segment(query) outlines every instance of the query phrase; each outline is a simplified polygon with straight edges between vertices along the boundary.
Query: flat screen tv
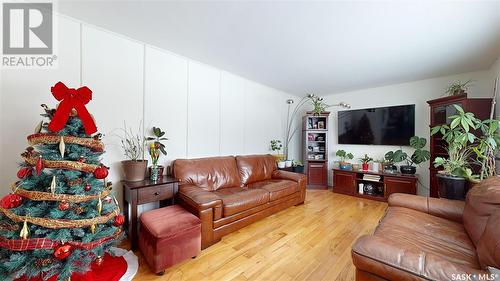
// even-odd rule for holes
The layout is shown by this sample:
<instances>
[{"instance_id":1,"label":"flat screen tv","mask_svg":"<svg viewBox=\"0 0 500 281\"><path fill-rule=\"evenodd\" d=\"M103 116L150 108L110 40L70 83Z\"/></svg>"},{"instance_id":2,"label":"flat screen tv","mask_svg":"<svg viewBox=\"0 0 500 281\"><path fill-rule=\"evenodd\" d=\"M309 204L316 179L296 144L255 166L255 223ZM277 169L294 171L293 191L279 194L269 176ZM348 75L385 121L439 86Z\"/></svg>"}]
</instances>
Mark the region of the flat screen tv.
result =
<instances>
[{"instance_id":1,"label":"flat screen tv","mask_svg":"<svg viewBox=\"0 0 500 281\"><path fill-rule=\"evenodd\" d=\"M338 144L359 144L382 145L409 145L409 139L415 135L415 105L403 105L401 106L396 106L364 109L343 111L338 111Z\"/></svg>"}]
</instances>

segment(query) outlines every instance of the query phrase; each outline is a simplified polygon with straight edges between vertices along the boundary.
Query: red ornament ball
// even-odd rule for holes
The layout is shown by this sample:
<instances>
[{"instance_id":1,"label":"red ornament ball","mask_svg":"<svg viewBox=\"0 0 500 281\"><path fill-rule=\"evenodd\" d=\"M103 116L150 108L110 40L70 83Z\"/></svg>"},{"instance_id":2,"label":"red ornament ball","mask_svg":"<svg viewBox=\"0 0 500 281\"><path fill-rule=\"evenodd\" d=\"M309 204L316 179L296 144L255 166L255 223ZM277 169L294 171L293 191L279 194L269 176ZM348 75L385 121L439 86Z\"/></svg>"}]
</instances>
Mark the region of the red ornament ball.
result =
<instances>
[{"instance_id":1,"label":"red ornament ball","mask_svg":"<svg viewBox=\"0 0 500 281\"><path fill-rule=\"evenodd\" d=\"M64 245L57 246L54 250L54 257L60 260L64 260L65 259L71 254L72 250L72 246L67 244L66 245L62 244Z\"/></svg>"},{"instance_id":2,"label":"red ornament ball","mask_svg":"<svg viewBox=\"0 0 500 281\"><path fill-rule=\"evenodd\" d=\"M91 189L91 185L87 183L84 187L85 192L86 191L90 191Z\"/></svg>"},{"instance_id":3,"label":"red ornament ball","mask_svg":"<svg viewBox=\"0 0 500 281\"><path fill-rule=\"evenodd\" d=\"M114 219L113 225L118 227L119 226L123 225L124 221L125 223L125 218L124 216L120 214L121 215L117 215Z\"/></svg>"},{"instance_id":4,"label":"red ornament ball","mask_svg":"<svg viewBox=\"0 0 500 281\"><path fill-rule=\"evenodd\" d=\"M98 168L95 169L93 173L95 178L99 179L103 179L107 177L109 172L108 173L108 169L105 166L101 164Z\"/></svg>"},{"instance_id":5,"label":"red ornament ball","mask_svg":"<svg viewBox=\"0 0 500 281\"><path fill-rule=\"evenodd\" d=\"M2 198L1 203L2 208L7 209L15 208L21 205L24 198L17 194L8 194Z\"/></svg>"},{"instance_id":6,"label":"red ornament ball","mask_svg":"<svg viewBox=\"0 0 500 281\"><path fill-rule=\"evenodd\" d=\"M31 168L25 167L27 168L22 168L17 172L17 176L19 179L23 179L27 177L32 175L32 168Z\"/></svg>"},{"instance_id":7,"label":"red ornament ball","mask_svg":"<svg viewBox=\"0 0 500 281\"><path fill-rule=\"evenodd\" d=\"M61 211L65 211L69 209L70 207L70 203L66 201L61 201L58 207Z\"/></svg>"}]
</instances>

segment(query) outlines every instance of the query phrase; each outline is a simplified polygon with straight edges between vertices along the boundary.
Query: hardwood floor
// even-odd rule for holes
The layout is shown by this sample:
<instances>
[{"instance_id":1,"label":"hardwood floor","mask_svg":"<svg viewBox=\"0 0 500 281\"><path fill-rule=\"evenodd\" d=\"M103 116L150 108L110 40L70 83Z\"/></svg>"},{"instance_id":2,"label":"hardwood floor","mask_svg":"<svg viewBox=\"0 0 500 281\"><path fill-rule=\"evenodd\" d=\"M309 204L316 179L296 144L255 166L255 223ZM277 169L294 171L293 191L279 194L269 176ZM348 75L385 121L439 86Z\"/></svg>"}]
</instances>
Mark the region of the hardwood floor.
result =
<instances>
[{"instance_id":1,"label":"hardwood floor","mask_svg":"<svg viewBox=\"0 0 500 281\"><path fill-rule=\"evenodd\" d=\"M371 233L384 213L388 204L334 193L326 190L308 190L305 204L287 209L244 228L223 238L221 242L206 249L195 259L189 260L168 269L164 276L158 276L151 272L140 253L135 253L139 256L140 268L135 280L282 280L354 280L354 267L351 260L351 245L361 235Z\"/></svg>"}]
</instances>

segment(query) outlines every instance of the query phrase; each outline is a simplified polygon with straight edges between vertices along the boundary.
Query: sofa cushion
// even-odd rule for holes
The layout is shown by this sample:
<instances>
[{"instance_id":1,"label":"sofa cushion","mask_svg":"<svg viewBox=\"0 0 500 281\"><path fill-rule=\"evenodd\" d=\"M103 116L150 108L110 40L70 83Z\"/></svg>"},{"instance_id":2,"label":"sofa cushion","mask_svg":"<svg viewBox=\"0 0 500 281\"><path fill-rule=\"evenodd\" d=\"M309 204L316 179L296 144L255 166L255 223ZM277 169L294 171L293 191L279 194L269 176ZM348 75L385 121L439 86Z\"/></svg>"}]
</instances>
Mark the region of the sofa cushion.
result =
<instances>
[{"instance_id":1,"label":"sofa cushion","mask_svg":"<svg viewBox=\"0 0 500 281\"><path fill-rule=\"evenodd\" d=\"M223 216L226 217L257 206L265 204L269 202L269 192L263 189L250 189L237 187L235 188L226 188L215 191L214 193L221 198L223 205Z\"/></svg>"},{"instance_id":2,"label":"sofa cushion","mask_svg":"<svg viewBox=\"0 0 500 281\"><path fill-rule=\"evenodd\" d=\"M275 158L270 155L249 155L245 156L237 156L236 159L242 186L245 186L255 182L271 179L273 172L277 169L276 164Z\"/></svg>"},{"instance_id":3,"label":"sofa cushion","mask_svg":"<svg viewBox=\"0 0 500 281\"><path fill-rule=\"evenodd\" d=\"M464 228L461 224L411 209L399 207L389 207L386 214L375 231L373 236L366 236L356 242L353 247L353 256L354 262L358 269L365 270L376 274L387 279L402 278L408 273L432 280L449 280L452 273L459 273L461 268L467 268L473 270L480 270L475 248ZM398 272L389 272L386 267L394 269ZM373 272L373 268L381 271Z\"/></svg>"},{"instance_id":4,"label":"sofa cushion","mask_svg":"<svg viewBox=\"0 0 500 281\"><path fill-rule=\"evenodd\" d=\"M482 267L484 269L489 266L491 267L500 268L500 209L493 214L489 218L485 230L478 243L477 250L479 260Z\"/></svg>"},{"instance_id":5,"label":"sofa cushion","mask_svg":"<svg viewBox=\"0 0 500 281\"><path fill-rule=\"evenodd\" d=\"M181 181L180 185L187 184L195 185L208 191L213 191L221 188L234 187L240 186L240 180L234 156L228 156L226 157L214 157L194 159L179 159L174 161L173 168L174 177Z\"/></svg>"},{"instance_id":6,"label":"sofa cushion","mask_svg":"<svg viewBox=\"0 0 500 281\"><path fill-rule=\"evenodd\" d=\"M269 191L270 196L270 201L273 201L282 198L299 191L298 183L290 180L276 179L272 179L270 180L266 180L253 183L247 186L251 189L255 188L262 189Z\"/></svg>"},{"instance_id":7,"label":"sofa cushion","mask_svg":"<svg viewBox=\"0 0 500 281\"><path fill-rule=\"evenodd\" d=\"M490 215L500 209L500 178L496 177L492 177L477 184L467 193L465 206L463 216L464 225L474 244L477 245L484 231Z\"/></svg>"}]
</instances>

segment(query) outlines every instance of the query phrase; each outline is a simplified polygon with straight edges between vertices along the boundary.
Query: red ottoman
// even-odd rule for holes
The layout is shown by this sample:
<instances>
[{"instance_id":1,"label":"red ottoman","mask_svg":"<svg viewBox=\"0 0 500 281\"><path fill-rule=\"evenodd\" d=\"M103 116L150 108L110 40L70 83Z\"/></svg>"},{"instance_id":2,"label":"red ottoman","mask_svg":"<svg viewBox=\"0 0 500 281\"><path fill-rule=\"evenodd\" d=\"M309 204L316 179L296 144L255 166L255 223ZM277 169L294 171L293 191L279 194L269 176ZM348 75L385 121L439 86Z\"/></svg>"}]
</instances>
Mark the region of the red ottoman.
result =
<instances>
[{"instance_id":1,"label":"red ottoman","mask_svg":"<svg viewBox=\"0 0 500 281\"><path fill-rule=\"evenodd\" d=\"M140 217L141 226L139 236L139 247L151 269L158 274L163 274L166 268L176 264L188 258L196 257L201 252L201 224L199 219L178 205L171 206L144 212Z\"/></svg>"}]
</instances>

